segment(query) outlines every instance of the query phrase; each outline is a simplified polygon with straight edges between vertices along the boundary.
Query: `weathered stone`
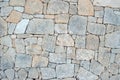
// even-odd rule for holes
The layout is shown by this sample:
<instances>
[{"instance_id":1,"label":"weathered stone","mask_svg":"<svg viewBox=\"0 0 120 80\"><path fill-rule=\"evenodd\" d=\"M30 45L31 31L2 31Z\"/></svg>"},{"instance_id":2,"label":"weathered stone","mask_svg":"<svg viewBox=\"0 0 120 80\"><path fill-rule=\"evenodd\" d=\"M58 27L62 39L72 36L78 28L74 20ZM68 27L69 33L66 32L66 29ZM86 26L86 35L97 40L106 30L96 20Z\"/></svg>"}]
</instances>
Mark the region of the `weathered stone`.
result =
<instances>
[{"instance_id":1,"label":"weathered stone","mask_svg":"<svg viewBox=\"0 0 120 80\"><path fill-rule=\"evenodd\" d=\"M76 52L76 59L79 60L89 60L94 58L94 51L85 49L77 49Z\"/></svg>"},{"instance_id":2,"label":"weathered stone","mask_svg":"<svg viewBox=\"0 0 120 80\"><path fill-rule=\"evenodd\" d=\"M55 24L55 32L60 33L67 33L67 24Z\"/></svg>"},{"instance_id":3,"label":"weathered stone","mask_svg":"<svg viewBox=\"0 0 120 80\"><path fill-rule=\"evenodd\" d=\"M24 7L14 7L14 10L16 10L20 12L23 12L24 11Z\"/></svg>"},{"instance_id":4,"label":"weathered stone","mask_svg":"<svg viewBox=\"0 0 120 80\"><path fill-rule=\"evenodd\" d=\"M20 69L18 72L18 76L20 80L26 80L27 75L27 71L23 69Z\"/></svg>"},{"instance_id":5,"label":"weathered stone","mask_svg":"<svg viewBox=\"0 0 120 80\"><path fill-rule=\"evenodd\" d=\"M90 68L90 61L81 61L80 66L87 70L91 69Z\"/></svg>"},{"instance_id":6,"label":"weathered stone","mask_svg":"<svg viewBox=\"0 0 120 80\"><path fill-rule=\"evenodd\" d=\"M96 23L97 19L96 17L89 16L88 18L88 22L95 23Z\"/></svg>"},{"instance_id":7,"label":"weathered stone","mask_svg":"<svg viewBox=\"0 0 120 80\"><path fill-rule=\"evenodd\" d=\"M69 23L68 29L70 34L76 34L81 35L85 35L87 23L87 18L82 16L75 15L71 17Z\"/></svg>"},{"instance_id":8,"label":"weathered stone","mask_svg":"<svg viewBox=\"0 0 120 80\"><path fill-rule=\"evenodd\" d=\"M70 35L68 34L60 34L62 35L58 35L57 40L56 44L57 42L57 45L64 46L74 46L74 41Z\"/></svg>"},{"instance_id":9,"label":"weathered stone","mask_svg":"<svg viewBox=\"0 0 120 80\"><path fill-rule=\"evenodd\" d=\"M118 0L94 0L93 4L97 6L106 6L110 7L119 8L120 7L119 3L120 5L120 1Z\"/></svg>"},{"instance_id":10,"label":"weathered stone","mask_svg":"<svg viewBox=\"0 0 120 80\"><path fill-rule=\"evenodd\" d=\"M62 53L63 54L58 53L60 54L56 53L58 54L54 53L50 53L49 56L49 62L58 63L66 63L66 55Z\"/></svg>"},{"instance_id":11,"label":"weathered stone","mask_svg":"<svg viewBox=\"0 0 120 80\"><path fill-rule=\"evenodd\" d=\"M101 24L92 23L88 23L88 27L87 28L88 32L93 34L100 35L104 35L105 33L105 28L106 30L105 25Z\"/></svg>"},{"instance_id":12,"label":"weathered stone","mask_svg":"<svg viewBox=\"0 0 120 80\"><path fill-rule=\"evenodd\" d=\"M55 44L56 38L55 36L48 36L48 35L44 37L43 42L44 43L43 46L44 50L51 52L54 52L55 48Z\"/></svg>"},{"instance_id":13,"label":"weathered stone","mask_svg":"<svg viewBox=\"0 0 120 80\"><path fill-rule=\"evenodd\" d=\"M110 8L105 8L104 20L104 24L105 23L111 24L119 26L120 24L120 15L114 13L114 11Z\"/></svg>"},{"instance_id":14,"label":"weathered stone","mask_svg":"<svg viewBox=\"0 0 120 80\"><path fill-rule=\"evenodd\" d=\"M4 71L6 72L5 73L7 77L9 80L13 80L14 78L14 70L12 69L8 69Z\"/></svg>"},{"instance_id":15,"label":"weathered stone","mask_svg":"<svg viewBox=\"0 0 120 80\"><path fill-rule=\"evenodd\" d=\"M74 75L74 64L64 64L60 65L57 65L56 68L57 78L62 78L73 77Z\"/></svg>"},{"instance_id":16,"label":"weathered stone","mask_svg":"<svg viewBox=\"0 0 120 80\"><path fill-rule=\"evenodd\" d=\"M24 54L17 54L16 56L15 67L16 67L22 68L31 67L32 57L30 55Z\"/></svg>"},{"instance_id":17,"label":"weathered stone","mask_svg":"<svg viewBox=\"0 0 120 80\"><path fill-rule=\"evenodd\" d=\"M111 76L109 80L119 80L120 79L120 75L113 75L115 76Z\"/></svg>"},{"instance_id":18,"label":"weathered stone","mask_svg":"<svg viewBox=\"0 0 120 80\"><path fill-rule=\"evenodd\" d=\"M117 54L115 58L115 62L118 64L120 64L120 54Z\"/></svg>"},{"instance_id":19,"label":"weathered stone","mask_svg":"<svg viewBox=\"0 0 120 80\"><path fill-rule=\"evenodd\" d=\"M86 47L88 49L97 50L99 45L99 40L98 36L93 35L89 35L87 36Z\"/></svg>"},{"instance_id":20,"label":"weathered stone","mask_svg":"<svg viewBox=\"0 0 120 80\"><path fill-rule=\"evenodd\" d=\"M104 70L104 68L101 64L94 60L92 60L90 66L90 71L97 75L100 75Z\"/></svg>"},{"instance_id":21,"label":"weathered stone","mask_svg":"<svg viewBox=\"0 0 120 80\"><path fill-rule=\"evenodd\" d=\"M85 36L77 36L75 40L75 47L78 48L85 48Z\"/></svg>"},{"instance_id":22,"label":"weathered stone","mask_svg":"<svg viewBox=\"0 0 120 80\"><path fill-rule=\"evenodd\" d=\"M94 9L92 4L90 0L79 0L78 3L78 14L80 15L84 15L93 16L94 14Z\"/></svg>"},{"instance_id":23,"label":"weathered stone","mask_svg":"<svg viewBox=\"0 0 120 80\"><path fill-rule=\"evenodd\" d=\"M56 46L55 49L55 53L65 53L66 51L65 47L61 46Z\"/></svg>"},{"instance_id":24,"label":"weathered stone","mask_svg":"<svg viewBox=\"0 0 120 80\"><path fill-rule=\"evenodd\" d=\"M24 34L28 24L29 20L30 19L24 19L20 21L17 25L14 33L17 34Z\"/></svg>"},{"instance_id":25,"label":"weathered stone","mask_svg":"<svg viewBox=\"0 0 120 80\"><path fill-rule=\"evenodd\" d=\"M33 59L32 63L32 67L46 67L48 64L48 58L39 56L34 56Z\"/></svg>"},{"instance_id":26,"label":"weathered stone","mask_svg":"<svg viewBox=\"0 0 120 80\"><path fill-rule=\"evenodd\" d=\"M42 79L48 79L55 78L56 77L56 73L54 69L50 68L41 68Z\"/></svg>"},{"instance_id":27,"label":"weathered stone","mask_svg":"<svg viewBox=\"0 0 120 80\"><path fill-rule=\"evenodd\" d=\"M8 34L13 34L16 24L12 23L9 23L8 26Z\"/></svg>"},{"instance_id":28,"label":"weathered stone","mask_svg":"<svg viewBox=\"0 0 120 80\"><path fill-rule=\"evenodd\" d=\"M69 19L69 14L58 14L60 15L56 15L55 18L55 22L58 23L68 23Z\"/></svg>"},{"instance_id":29,"label":"weathered stone","mask_svg":"<svg viewBox=\"0 0 120 80\"><path fill-rule=\"evenodd\" d=\"M98 78L99 77L90 72L81 67L80 68L78 72L77 77L79 80L97 80Z\"/></svg>"},{"instance_id":30,"label":"weathered stone","mask_svg":"<svg viewBox=\"0 0 120 80\"><path fill-rule=\"evenodd\" d=\"M15 45L17 54L18 53L25 53L25 45L23 39L15 39Z\"/></svg>"},{"instance_id":31,"label":"weathered stone","mask_svg":"<svg viewBox=\"0 0 120 80\"><path fill-rule=\"evenodd\" d=\"M74 55L76 55L75 50L75 48L73 47L68 47L67 50L67 58L74 59L75 59L76 56Z\"/></svg>"},{"instance_id":32,"label":"weathered stone","mask_svg":"<svg viewBox=\"0 0 120 80\"><path fill-rule=\"evenodd\" d=\"M8 35L9 36L5 36L1 38L1 44L9 47L12 47L12 40L10 36Z\"/></svg>"},{"instance_id":33,"label":"weathered stone","mask_svg":"<svg viewBox=\"0 0 120 80\"><path fill-rule=\"evenodd\" d=\"M99 10L101 11L95 11L95 17L103 17L104 13L103 10Z\"/></svg>"},{"instance_id":34,"label":"weathered stone","mask_svg":"<svg viewBox=\"0 0 120 80\"><path fill-rule=\"evenodd\" d=\"M102 76L100 76L102 80L109 80L109 72L108 71L104 71L101 75Z\"/></svg>"},{"instance_id":35,"label":"weathered stone","mask_svg":"<svg viewBox=\"0 0 120 80\"><path fill-rule=\"evenodd\" d=\"M10 0L10 5L13 6L24 6L25 4L25 0Z\"/></svg>"},{"instance_id":36,"label":"weathered stone","mask_svg":"<svg viewBox=\"0 0 120 80\"><path fill-rule=\"evenodd\" d=\"M33 44L33 46L36 45L37 45L37 38L31 37L33 38L26 38L25 41L25 45L27 46L31 46L31 48ZM25 36L29 36L31 35L27 35Z\"/></svg>"},{"instance_id":37,"label":"weathered stone","mask_svg":"<svg viewBox=\"0 0 120 80\"><path fill-rule=\"evenodd\" d=\"M28 27L26 33L39 34L53 34L54 32L54 24L53 20L49 19L33 19L29 22Z\"/></svg>"},{"instance_id":38,"label":"weathered stone","mask_svg":"<svg viewBox=\"0 0 120 80\"><path fill-rule=\"evenodd\" d=\"M31 78L38 78L38 74L39 76L38 72L36 68L31 68L29 71L28 77Z\"/></svg>"},{"instance_id":39,"label":"weathered stone","mask_svg":"<svg viewBox=\"0 0 120 80\"><path fill-rule=\"evenodd\" d=\"M78 9L77 8L77 4L75 3L71 4L70 5L69 14L77 14Z\"/></svg>"},{"instance_id":40,"label":"weathered stone","mask_svg":"<svg viewBox=\"0 0 120 80\"><path fill-rule=\"evenodd\" d=\"M0 17L0 37L6 35L7 33L7 22L3 21L5 20Z\"/></svg>"},{"instance_id":41,"label":"weathered stone","mask_svg":"<svg viewBox=\"0 0 120 80\"><path fill-rule=\"evenodd\" d=\"M120 48L120 31L116 31L118 32L114 32L106 35L105 38L105 45L106 47L115 48Z\"/></svg>"},{"instance_id":42,"label":"weathered stone","mask_svg":"<svg viewBox=\"0 0 120 80\"><path fill-rule=\"evenodd\" d=\"M32 14L38 14L36 13L42 14L43 5L41 1L42 0L26 0L25 11L25 13Z\"/></svg>"},{"instance_id":43,"label":"weathered stone","mask_svg":"<svg viewBox=\"0 0 120 80\"><path fill-rule=\"evenodd\" d=\"M21 20L22 14L22 13L16 11L12 11L9 16L6 20L6 21L10 22L17 23Z\"/></svg>"},{"instance_id":44,"label":"weathered stone","mask_svg":"<svg viewBox=\"0 0 120 80\"><path fill-rule=\"evenodd\" d=\"M119 65L115 63L114 63L110 64L110 65L108 69L111 74L118 74Z\"/></svg>"},{"instance_id":45,"label":"weathered stone","mask_svg":"<svg viewBox=\"0 0 120 80\"><path fill-rule=\"evenodd\" d=\"M64 13L68 13L69 5L68 3L61 0L50 0L50 2L48 4L47 10L47 14L57 14Z\"/></svg>"},{"instance_id":46,"label":"weathered stone","mask_svg":"<svg viewBox=\"0 0 120 80\"><path fill-rule=\"evenodd\" d=\"M8 16L13 9L13 7L3 7L2 6L0 15L3 16Z\"/></svg>"},{"instance_id":47,"label":"weathered stone","mask_svg":"<svg viewBox=\"0 0 120 80\"><path fill-rule=\"evenodd\" d=\"M111 52L114 53L120 53L120 49L112 49Z\"/></svg>"}]
</instances>

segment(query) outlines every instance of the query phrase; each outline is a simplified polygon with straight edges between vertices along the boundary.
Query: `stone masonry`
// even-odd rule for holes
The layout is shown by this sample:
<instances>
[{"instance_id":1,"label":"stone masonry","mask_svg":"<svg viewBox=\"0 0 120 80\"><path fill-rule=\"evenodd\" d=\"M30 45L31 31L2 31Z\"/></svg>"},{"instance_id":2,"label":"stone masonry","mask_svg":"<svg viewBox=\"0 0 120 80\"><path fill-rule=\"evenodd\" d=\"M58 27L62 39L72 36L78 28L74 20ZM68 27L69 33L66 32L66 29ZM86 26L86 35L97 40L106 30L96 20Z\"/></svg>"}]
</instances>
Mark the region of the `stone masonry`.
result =
<instances>
[{"instance_id":1,"label":"stone masonry","mask_svg":"<svg viewBox=\"0 0 120 80\"><path fill-rule=\"evenodd\" d=\"M120 80L120 0L0 0L0 80Z\"/></svg>"}]
</instances>

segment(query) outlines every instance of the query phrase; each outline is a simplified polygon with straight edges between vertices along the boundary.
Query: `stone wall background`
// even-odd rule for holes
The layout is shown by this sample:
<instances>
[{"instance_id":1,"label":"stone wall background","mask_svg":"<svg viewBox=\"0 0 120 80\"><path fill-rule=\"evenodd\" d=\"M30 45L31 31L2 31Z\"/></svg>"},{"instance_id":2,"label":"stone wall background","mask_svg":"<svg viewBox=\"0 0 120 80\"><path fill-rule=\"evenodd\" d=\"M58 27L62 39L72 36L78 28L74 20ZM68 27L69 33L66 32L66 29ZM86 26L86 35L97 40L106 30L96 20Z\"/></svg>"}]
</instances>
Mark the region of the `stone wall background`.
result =
<instances>
[{"instance_id":1,"label":"stone wall background","mask_svg":"<svg viewBox=\"0 0 120 80\"><path fill-rule=\"evenodd\" d=\"M0 0L0 80L120 80L120 0Z\"/></svg>"}]
</instances>

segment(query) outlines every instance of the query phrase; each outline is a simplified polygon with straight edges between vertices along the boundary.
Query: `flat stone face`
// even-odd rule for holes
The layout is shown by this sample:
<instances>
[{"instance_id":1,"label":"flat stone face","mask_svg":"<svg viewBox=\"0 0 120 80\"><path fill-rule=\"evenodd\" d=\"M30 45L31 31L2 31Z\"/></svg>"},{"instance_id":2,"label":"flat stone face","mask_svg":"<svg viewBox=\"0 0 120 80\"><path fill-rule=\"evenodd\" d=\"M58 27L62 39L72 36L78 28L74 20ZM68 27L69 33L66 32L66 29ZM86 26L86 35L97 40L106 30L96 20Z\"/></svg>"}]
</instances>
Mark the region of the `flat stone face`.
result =
<instances>
[{"instance_id":1,"label":"flat stone face","mask_svg":"<svg viewBox=\"0 0 120 80\"><path fill-rule=\"evenodd\" d=\"M24 6L25 4L25 0L10 0L10 5L15 6Z\"/></svg>"},{"instance_id":2,"label":"flat stone face","mask_svg":"<svg viewBox=\"0 0 120 80\"><path fill-rule=\"evenodd\" d=\"M118 25L119 27L120 23L120 15L116 14L111 8L105 8L104 23L114 24L112 25Z\"/></svg>"},{"instance_id":3,"label":"flat stone face","mask_svg":"<svg viewBox=\"0 0 120 80\"><path fill-rule=\"evenodd\" d=\"M68 13L69 5L68 3L61 0L50 0L50 2L48 4L47 10L47 14L57 14L64 13Z\"/></svg>"},{"instance_id":4,"label":"flat stone face","mask_svg":"<svg viewBox=\"0 0 120 80\"><path fill-rule=\"evenodd\" d=\"M74 74L74 64L62 64L64 65L60 65L56 66L57 78L61 78L72 77Z\"/></svg>"},{"instance_id":5,"label":"flat stone face","mask_svg":"<svg viewBox=\"0 0 120 80\"><path fill-rule=\"evenodd\" d=\"M55 32L58 33L67 33L67 24L55 24Z\"/></svg>"},{"instance_id":6,"label":"flat stone face","mask_svg":"<svg viewBox=\"0 0 120 80\"><path fill-rule=\"evenodd\" d=\"M82 49L77 49L76 52L76 59L79 60L89 60L94 58L94 51L90 50Z\"/></svg>"},{"instance_id":7,"label":"flat stone face","mask_svg":"<svg viewBox=\"0 0 120 80\"><path fill-rule=\"evenodd\" d=\"M39 73L38 72L36 68L31 68L29 71L28 77L31 78L38 78Z\"/></svg>"},{"instance_id":8,"label":"flat stone face","mask_svg":"<svg viewBox=\"0 0 120 80\"><path fill-rule=\"evenodd\" d=\"M41 14L42 13L43 5L41 1L39 0L26 0L25 11L25 13L31 14L35 14L40 13Z\"/></svg>"},{"instance_id":9,"label":"flat stone face","mask_svg":"<svg viewBox=\"0 0 120 80\"><path fill-rule=\"evenodd\" d=\"M18 54L17 53L16 58L15 66L21 68L31 67L32 59L33 58L29 55L25 54Z\"/></svg>"},{"instance_id":10,"label":"flat stone face","mask_svg":"<svg viewBox=\"0 0 120 80\"><path fill-rule=\"evenodd\" d=\"M75 15L71 17L69 23L68 29L70 34L74 34L85 35L86 29L87 24L86 26L87 22L87 18L82 16Z\"/></svg>"},{"instance_id":11,"label":"flat stone face","mask_svg":"<svg viewBox=\"0 0 120 80\"><path fill-rule=\"evenodd\" d=\"M110 34L107 34L105 37L105 45L106 47L115 48L120 48L120 31L116 31L118 32L114 32Z\"/></svg>"},{"instance_id":12,"label":"flat stone face","mask_svg":"<svg viewBox=\"0 0 120 80\"><path fill-rule=\"evenodd\" d=\"M4 7L0 9L2 10L1 11L0 15L3 16L8 16L13 9L13 7Z\"/></svg>"},{"instance_id":13,"label":"flat stone face","mask_svg":"<svg viewBox=\"0 0 120 80\"><path fill-rule=\"evenodd\" d=\"M63 35L59 35L57 39L57 42L56 43L61 46L74 46L74 42L72 38L69 34L61 34Z\"/></svg>"},{"instance_id":14,"label":"flat stone face","mask_svg":"<svg viewBox=\"0 0 120 80\"><path fill-rule=\"evenodd\" d=\"M27 71L23 69L20 69L18 72L18 76L20 80L25 80L27 76Z\"/></svg>"},{"instance_id":15,"label":"flat stone face","mask_svg":"<svg viewBox=\"0 0 120 80\"><path fill-rule=\"evenodd\" d=\"M54 24L53 20L49 19L33 19L29 22L28 27L26 31L26 33L39 34L53 34L54 32Z\"/></svg>"},{"instance_id":16,"label":"flat stone face","mask_svg":"<svg viewBox=\"0 0 120 80\"><path fill-rule=\"evenodd\" d=\"M105 33L105 28L106 30L105 25L101 24L92 23L88 23L88 27L87 28L88 32L93 34L100 35L104 35Z\"/></svg>"},{"instance_id":17,"label":"flat stone face","mask_svg":"<svg viewBox=\"0 0 120 80\"><path fill-rule=\"evenodd\" d=\"M77 38L75 40L75 47L78 48L85 48L85 36L77 36Z\"/></svg>"},{"instance_id":18,"label":"flat stone face","mask_svg":"<svg viewBox=\"0 0 120 80\"><path fill-rule=\"evenodd\" d=\"M90 0L78 0L78 14L81 15L86 15L90 16L94 15L94 9L92 4Z\"/></svg>"},{"instance_id":19,"label":"flat stone face","mask_svg":"<svg viewBox=\"0 0 120 80\"><path fill-rule=\"evenodd\" d=\"M11 36L5 36L1 38L1 44L9 47L12 47L12 41L10 37Z\"/></svg>"},{"instance_id":20,"label":"flat stone face","mask_svg":"<svg viewBox=\"0 0 120 80\"><path fill-rule=\"evenodd\" d=\"M55 18L55 22L58 23L68 23L69 19L69 15L67 14L58 14L60 15L56 15Z\"/></svg>"},{"instance_id":21,"label":"flat stone face","mask_svg":"<svg viewBox=\"0 0 120 80\"><path fill-rule=\"evenodd\" d=\"M15 73L13 69L7 69L5 72L6 75L9 80L13 80L14 78L14 73Z\"/></svg>"},{"instance_id":22,"label":"flat stone face","mask_svg":"<svg viewBox=\"0 0 120 80\"><path fill-rule=\"evenodd\" d=\"M92 73L88 71L81 67L80 68L78 72L77 77L79 80L94 80L98 79L98 77Z\"/></svg>"},{"instance_id":23,"label":"flat stone face","mask_svg":"<svg viewBox=\"0 0 120 80\"><path fill-rule=\"evenodd\" d=\"M94 0L93 4L99 6L106 6L110 7L119 8L120 6L120 0Z\"/></svg>"}]
</instances>

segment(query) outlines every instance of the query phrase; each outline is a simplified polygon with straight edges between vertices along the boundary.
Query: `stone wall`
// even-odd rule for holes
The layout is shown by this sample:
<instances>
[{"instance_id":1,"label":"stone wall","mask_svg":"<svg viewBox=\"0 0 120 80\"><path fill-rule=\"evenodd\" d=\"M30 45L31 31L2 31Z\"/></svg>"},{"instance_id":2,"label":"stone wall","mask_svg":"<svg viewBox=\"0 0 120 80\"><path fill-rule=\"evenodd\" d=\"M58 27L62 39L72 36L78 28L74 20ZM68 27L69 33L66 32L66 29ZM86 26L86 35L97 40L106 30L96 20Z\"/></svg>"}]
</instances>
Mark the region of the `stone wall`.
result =
<instances>
[{"instance_id":1,"label":"stone wall","mask_svg":"<svg viewBox=\"0 0 120 80\"><path fill-rule=\"evenodd\" d=\"M0 0L0 80L120 80L120 0Z\"/></svg>"}]
</instances>

